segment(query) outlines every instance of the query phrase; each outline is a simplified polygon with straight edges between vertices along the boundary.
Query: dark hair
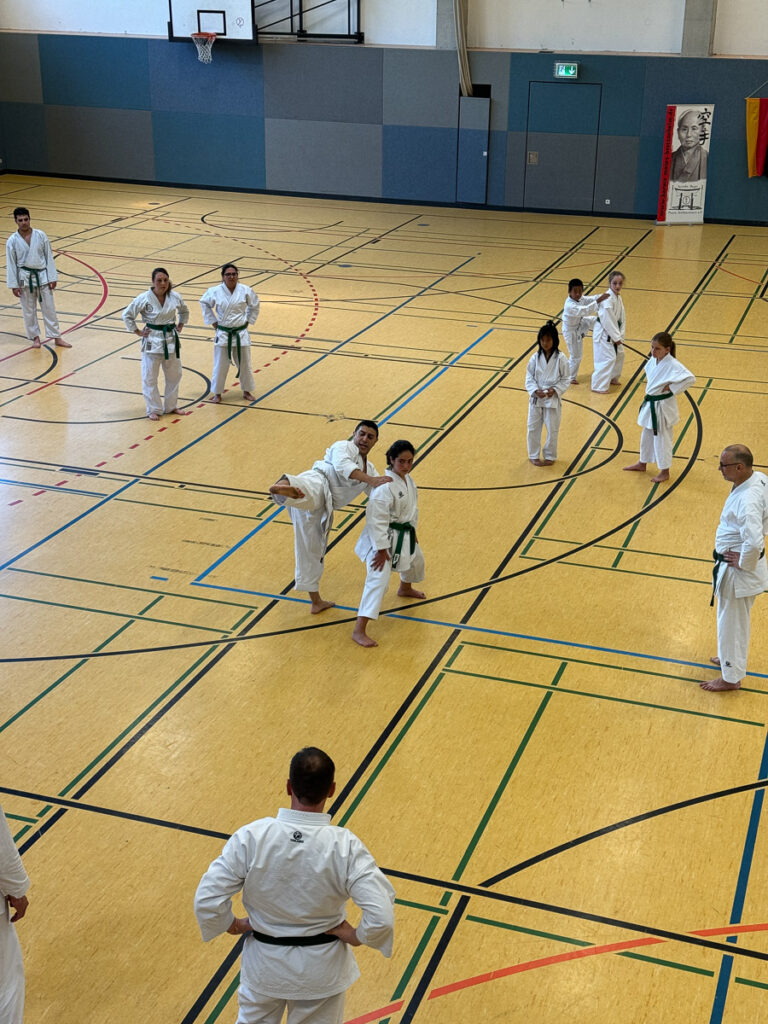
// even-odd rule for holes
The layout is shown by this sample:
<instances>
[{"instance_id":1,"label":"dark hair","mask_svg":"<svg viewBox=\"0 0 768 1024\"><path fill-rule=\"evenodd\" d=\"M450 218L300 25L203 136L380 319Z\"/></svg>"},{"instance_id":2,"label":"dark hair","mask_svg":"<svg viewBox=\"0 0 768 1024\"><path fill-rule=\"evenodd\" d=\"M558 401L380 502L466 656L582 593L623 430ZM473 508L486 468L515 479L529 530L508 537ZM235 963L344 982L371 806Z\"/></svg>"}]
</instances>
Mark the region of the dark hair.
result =
<instances>
[{"instance_id":1,"label":"dark hair","mask_svg":"<svg viewBox=\"0 0 768 1024\"><path fill-rule=\"evenodd\" d=\"M28 209L20 206L13 210L13 216L14 220L19 216L25 215L29 217L30 213Z\"/></svg>"},{"instance_id":2,"label":"dark hair","mask_svg":"<svg viewBox=\"0 0 768 1024\"><path fill-rule=\"evenodd\" d=\"M548 361L550 357L559 351L559 333L553 321L548 320L539 330L537 338L538 344L538 353L543 353ZM552 338L553 342L552 350L548 353L544 353L541 344L541 340L543 336L548 336Z\"/></svg>"},{"instance_id":3,"label":"dark hair","mask_svg":"<svg viewBox=\"0 0 768 1024\"><path fill-rule=\"evenodd\" d=\"M170 276L166 268L160 267L156 267L152 272L151 279L154 285L156 276L161 273L165 274L169 279L169 290L173 287L170 280Z\"/></svg>"},{"instance_id":4,"label":"dark hair","mask_svg":"<svg viewBox=\"0 0 768 1024\"><path fill-rule=\"evenodd\" d=\"M396 458L404 452L409 450L415 457L415 450L411 442L404 440L396 440L390 447L386 453L387 466L391 466L395 458Z\"/></svg>"},{"instance_id":5,"label":"dark hair","mask_svg":"<svg viewBox=\"0 0 768 1024\"><path fill-rule=\"evenodd\" d=\"M315 747L305 747L296 753L291 760L289 774L292 792L299 802L308 805L317 805L328 797L332 785L334 781L335 767L333 760L323 751Z\"/></svg>"},{"instance_id":6,"label":"dark hair","mask_svg":"<svg viewBox=\"0 0 768 1024\"><path fill-rule=\"evenodd\" d=\"M583 289L584 285L582 280L578 278L574 278L569 281L568 286L568 293L575 287L580 287Z\"/></svg>"},{"instance_id":7,"label":"dark hair","mask_svg":"<svg viewBox=\"0 0 768 1024\"><path fill-rule=\"evenodd\" d=\"M652 339L652 342L657 342L670 351L672 356L675 357L676 353L676 348L675 343L670 334L667 332L662 331L655 334Z\"/></svg>"},{"instance_id":8,"label":"dark hair","mask_svg":"<svg viewBox=\"0 0 768 1024\"><path fill-rule=\"evenodd\" d=\"M354 427L353 435L357 432L360 427L366 427L375 431L378 438L379 433L379 429L377 423L372 420L365 419L360 421L359 421L355 428Z\"/></svg>"},{"instance_id":9,"label":"dark hair","mask_svg":"<svg viewBox=\"0 0 768 1024\"><path fill-rule=\"evenodd\" d=\"M232 268L239 276L239 268L235 264L231 263L227 263L222 266L221 271L221 276L223 277L227 269Z\"/></svg>"}]
</instances>

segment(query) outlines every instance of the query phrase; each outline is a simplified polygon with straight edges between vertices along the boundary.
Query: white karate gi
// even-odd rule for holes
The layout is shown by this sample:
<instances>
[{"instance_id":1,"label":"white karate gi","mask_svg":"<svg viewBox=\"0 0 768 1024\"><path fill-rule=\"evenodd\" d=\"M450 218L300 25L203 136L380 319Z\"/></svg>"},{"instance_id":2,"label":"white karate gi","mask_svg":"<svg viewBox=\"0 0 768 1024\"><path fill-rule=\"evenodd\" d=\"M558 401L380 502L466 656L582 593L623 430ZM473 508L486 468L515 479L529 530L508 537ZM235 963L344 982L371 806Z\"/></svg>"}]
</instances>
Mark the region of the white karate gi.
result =
<instances>
[{"instance_id":1,"label":"white karate gi","mask_svg":"<svg viewBox=\"0 0 768 1024\"><path fill-rule=\"evenodd\" d=\"M288 506L294 529L295 555L295 586L297 590L313 593L318 592L325 554L333 521L333 511L343 508L363 492L370 493L370 486L349 476L358 469L372 476L378 475L373 463L364 459L354 442L345 440L333 443L327 450L324 459L315 462L312 469L297 475L284 474L290 485L298 488L305 494L305 498L295 499L277 495L271 496L276 504Z\"/></svg>"},{"instance_id":2,"label":"white karate gi","mask_svg":"<svg viewBox=\"0 0 768 1024\"><path fill-rule=\"evenodd\" d=\"M768 588L768 569L764 552L765 536L768 531L768 476L755 470L750 477L731 491L724 505L715 537L715 550L722 554L729 550L740 552L738 568L721 562L716 584L718 656L720 661L722 679L730 683L737 683L746 676L750 631L750 612L756 596Z\"/></svg>"},{"instance_id":3,"label":"white karate gi","mask_svg":"<svg viewBox=\"0 0 768 1024\"><path fill-rule=\"evenodd\" d=\"M0 1023L5 1024L21 1024L23 1017L25 983L21 950L16 931L16 925L10 923L11 911L4 897L8 895L18 898L25 895L30 884L3 813L0 807L0 899L2 903L0 910Z\"/></svg>"},{"instance_id":4,"label":"white karate gi","mask_svg":"<svg viewBox=\"0 0 768 1024\"><path fill-rule=\"evenodd\" d=\"M28 244L17 231L9 237L6 244L7 287L20 289L20 300L25 331L30 342L38 337L58 339L61 334L50 284L59 281L49 240L44 232L32 228L32 235ZM37 315L38 300L42 310L45 334L41 336ZM31 274L29 270L37 270L37 276Z\"/></svg>"},{"instance_id":5,"label":"white karate gi","mask_svg":"<svg viewBox=\"0 0 768 1024\"><path fill-rule=\"evenodd\" d=\"M237 369L240 385L243 391L253 392L256 388L251 362L251 344L247 326L254 323L258 317L260 303L258 297L249 286L238 283L233 292L223 283L207 290L200 301L205 324L211 326L216 322L219 328L243 328L239 334L240 346L240 360L238 365L237 337L232 335L231 352L231 362ZM214 395L222 395L230 363L229 350L229 334L217 328L214 338L214 361L211 390Z\"/></svg>"},{"instance_id":6,"label":"white karate gi","mask_svg":"<svg viewBox=\"0 0 768 1024\"><path fill-rule=\"evenodd\" d=\"M569 374L572 381L576 380L583 355L583 339L593 328L599 308L596 295L584 296L576 302L570 295L566 298L562 316L562 332L568 348L569 356Z\"/></svg>"},{"instance_id":7,"label":"white karate gi","mask_svg":"<svg viewBox=\"0 0 768 1024\"><path fill-rule=\"evenodd\" d=\"M646 381L645 395L650 396L668 393L669 397L652 404L645 399L641 406L637 424L644 428L641 435L639 461L645 463L654 462L660 470L667 470L672 466L673 427L679 420L679 411L675 395L687 390L695 381L695 377L670 352L659 361L650 356L645 365ZM656 432L653 428L654 411L656 419Z\"/></svg>"},{"instance_id":8,"label":"white karate gi","mask_svg":"<svg viewBox=\"0 0 768 1024\"><path fill-rule=\"evenodd\" d=\"M242 901L254 930L273 937L311 936L321 934L345 921L347 899L351 899L364 912L356 933L361 942L391 956L393 944L393 913L394 891L363 843L347 829L332 825L328 814L281 808L275 817L262 818L239 829L226 844L221 855L213 861L200 882L195 898L195 912L205 942L226 931L233 920L231 896L242 890ZM341 1024L344 992L360 975L351 947L339 940L316 946L270 945L250 936L245 939L241 965L240 1024L273 1020L278 1024L287 1002L289 1023L312 1020L313 1024ZM317 1003L313 1015L306 1016L308 1003Z\"/></svg>"},{"instance_id":9,"label":"white karate gi","mask_svg":"<svg viewBox=\"0 0 768 1024\"><path fill-rule=\"evenodd\" d=\"M389 484L379 486L373 490L366 508L366 525L355 547L355 552L367 567L367 576L357 615L373 620L377 619L393 570L398 571L403 582L410 583L420 582L425 576L425 560L420 546L416 543L412 552L408 533L399 531L391 528L393 523L409 524L415 529L418 519L417 487L409 474L404 479L388 467L385 473L392 479ZM371 563L377 551L387 549L392 557L386 561L382 569L374 569Z\"/></svg>"},{"instance_id":10,"label":"white karate gi","mask_svg":"<svg viewBox=\"0 0 768 1024\"><path fill-rule=\"evenodd\" d=\"M548 360L540 350L530 357L526 372L525 386L530 396L528 419L527 442L529 459L541 458L542 428L546 427L547 437L543 450L543 458L554 461L557 456L557 443L561 417L561 397L570 385L571 379L568 362L563 352L553 352ZM536 390L545 390L554 388L556 395L546 398L542 398L535 395Z\"/></svg>"},{"instance_id":11,"label":"white karate gi","mask_svg":"<svg viewBox=\"0 0 768 1024\"><path fill-rule=\"evenodd\" d=\"M623 368L624 358L624 348L623 343L626 333L626 317L623 301L620 296L609 290L609 297L602 303L593 328L593 346L594 370L591 380L591 388L596 391L607 391L612 381L619 378Z\"/></svg>"},{"instance_id":12,"label":"white karate gi","mask_svg":"<svg viewBox=\"0 0 768 1024\"><path fill-rule=\"evenodd\" d=\"M161 330L151 330L149 335L141 340L142 362L142 390L146 405L147 415L173 411L178 405L178 395L182 372L181 358L176 356L175 338L169 333L165 335ZM185 326L189 319L189 309L179 294L171 289L162 303L151 289L136 297L121 315L130 333L137 331L137 317L141 317L145 324L174 325L178 323ZM162 401L158 387L158 379L161 365L165 376L165 393ZM169 358L164 357L167 348Z\"/></svg>"}]
</instances>

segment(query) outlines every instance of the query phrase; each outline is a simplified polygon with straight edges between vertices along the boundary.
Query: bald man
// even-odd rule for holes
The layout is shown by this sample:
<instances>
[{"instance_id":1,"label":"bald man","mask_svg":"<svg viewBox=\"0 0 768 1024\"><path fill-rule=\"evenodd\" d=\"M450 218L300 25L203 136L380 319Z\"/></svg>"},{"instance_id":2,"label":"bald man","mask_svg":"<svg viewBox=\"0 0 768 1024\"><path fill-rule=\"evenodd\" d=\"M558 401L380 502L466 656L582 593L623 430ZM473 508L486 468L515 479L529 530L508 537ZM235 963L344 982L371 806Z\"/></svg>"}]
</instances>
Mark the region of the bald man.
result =
<instances>
[{"instance_id":1,"label":"bald man","mask_svg":"<svg viewBox=\"0 0 768 1024\"><path fill-rule=\"evenodd\" d=\"M717 630L718 654L709 660L721 669L720 677L700 682L702 688L709 691L737 690L746 674L750 632L750 612L756 596L768 588L768 569L765 556L765 535L768 530L768 476L753 469L753 455L745 445L735 444L725 448L720 457L719 470L732 488L723 508L715 539L713 579L714 585L713 599L717 597Z\"/></svg>"},{"instance_id":2,"label":"bald man","mask_svg":"<svg viewBox=\"0 0 768 1024\"><path fill-rule=\"evenodd\" d=\"M693 110L687 110L680 116L677 126L677 132L680 145L672 154L670 173L670 180L680 183L687 183L706 179L708 154L704 147L697 112Z\"/></svg>"}]
</instances>

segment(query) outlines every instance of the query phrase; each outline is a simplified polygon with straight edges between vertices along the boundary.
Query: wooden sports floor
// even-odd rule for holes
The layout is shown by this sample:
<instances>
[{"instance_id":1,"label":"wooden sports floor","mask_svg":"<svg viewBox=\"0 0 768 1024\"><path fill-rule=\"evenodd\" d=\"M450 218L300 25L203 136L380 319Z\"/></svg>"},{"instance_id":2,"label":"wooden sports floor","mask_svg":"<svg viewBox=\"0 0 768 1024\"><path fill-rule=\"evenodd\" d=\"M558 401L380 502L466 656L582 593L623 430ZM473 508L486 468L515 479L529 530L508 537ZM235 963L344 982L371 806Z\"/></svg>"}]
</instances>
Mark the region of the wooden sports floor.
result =
<instances>
[{"instance_id":1,"label":"wooden sports floor","mask_svg":"<svg viewBox=\"0 0 768 1024\"><path fill-rule=\"evenodd\" d=\"M657 227L647 221L330 201L4 175L0 203L8 234L14 205L27 205L58 253L57 309L73 349L29 348L11 292L0 307L1 798L32 880L30 911L18 929L27 963L27 1024L234 1022L239 948L229 935L203 945L190 906L198 878L233 829L282 805L288 757L303 744L319 744L335 757L340 785L332 814L366 841L397 889L395 956L359 951L362 977L347 996L348 1022L745 1024L768 1018L768 824L762 803L768 779L768 601L755 604L749 678L740 692L707 694L695 682L712 675L716 620L710 605L710 551L727 488L716 467L724 445L744 441L766 465L768 233L745 226ZM265 492L282 471L304 471L364 416L382 424L374 464L398 437L415 443L428 600L406 606L391 587L386 614L369 629L381 646L364 651L349 639L364 572L352 549L364 515L363 501L337 516L322 588L339 607L316 617L293 589L292 527ZM590 345L579 385L566 393L557 465L539 470L526 460L524 368L543 319L558 316L572 275L599 291L612 267L624 269L629 344L623 382L606 397L589 393ZM162 265L193 310L183 341L183 406L192 414L148 422L141 397L139 347L119 315ZM247 405L231 377L221 406L206 402L213 350L196 301L230 259L262 298L254 349L258 400ZM670 330L698 382L681 405L671 484L620 470L637 455L644 357L657 330Z\"/></svg>"}]
</instances>

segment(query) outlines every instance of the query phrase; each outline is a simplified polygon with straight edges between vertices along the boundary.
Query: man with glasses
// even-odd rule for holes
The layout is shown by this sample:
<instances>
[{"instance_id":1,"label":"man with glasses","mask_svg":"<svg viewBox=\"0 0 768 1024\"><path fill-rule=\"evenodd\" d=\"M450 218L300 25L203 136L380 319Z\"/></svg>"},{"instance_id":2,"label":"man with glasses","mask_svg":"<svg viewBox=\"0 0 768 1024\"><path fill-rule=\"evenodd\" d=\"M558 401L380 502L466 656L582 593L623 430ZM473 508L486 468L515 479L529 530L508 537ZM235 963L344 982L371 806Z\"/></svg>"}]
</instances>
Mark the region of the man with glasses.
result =
<instances>
[{"instance_id":1,"label":"man with glasses","mask_svg":"<svg viewBox=\"0 0 768 1024\"><path fill-rule=\"evenodd\" d=\"M255 381L251 366L250 341L248 326L256 321L259 313L259 299L250 287L240 284L238 267L228 262L221 269L222 283L207 290L200 300L204 323L214 328L214 361L211 385L211 402L220 404L230 363L235 365L245 401L255 401Z\"/></svg>"},{"instance_id":2,"label":"man with glasses","mask_svg":"<svg viewBox=\"0 0 768 1024\"><path fill-rule=\"evenodd\" d=\"M715 539L713 579L714 586L713 597L717 597L717 627L718 655L709 659L722 670L720 677L700 682L702 688L709 691L737 690L746 674L750 631L750 612L756 596L768 588L768 569L765 556L765 536L768 531L768 476L753 469L753 455L745 445L735 444L725 448L720 458L719 471L732 488L723 508Z\"/></svg>"}]
</instances>

